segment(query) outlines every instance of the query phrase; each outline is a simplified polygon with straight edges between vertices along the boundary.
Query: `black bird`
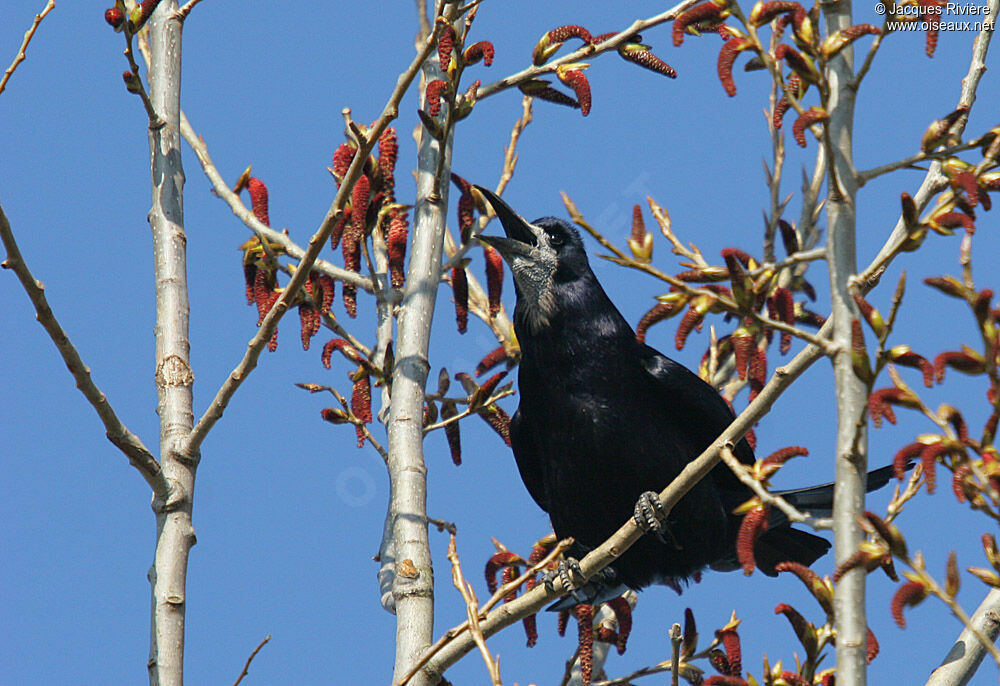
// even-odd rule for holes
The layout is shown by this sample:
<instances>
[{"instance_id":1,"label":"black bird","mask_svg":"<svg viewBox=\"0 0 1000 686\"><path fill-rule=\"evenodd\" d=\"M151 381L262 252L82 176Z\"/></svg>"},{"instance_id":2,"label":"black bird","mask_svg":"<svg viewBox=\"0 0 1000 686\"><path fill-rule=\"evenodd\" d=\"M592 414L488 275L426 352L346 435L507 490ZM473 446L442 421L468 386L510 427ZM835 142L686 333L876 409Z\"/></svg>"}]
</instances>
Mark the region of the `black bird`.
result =
<instances>
[{"instance_id":1,"label":"black bird","mask_svg":"<svg viewBox=\"0 0 1000 686\"><path fill-rule=\"evenodd\" d=\"M520 474L533 500L549 514L556 536L575 538L574 556L581 556L604 541L631 516L656 535L644 535L601 575L576 594L577 601L597 602L623 592L622 584L636 590L658 582L676 587L706 567L724 572L737 569L736 537L742 517L732 511L753 496L724 463L718 465L680 500L661 525L653 513L659 501L644 494L661 491L730 424L735 415L715 389L689 370L636 339L635 332L608 297L590 267L580 235L566 220L547 216L529 224L493 193L477 186L496 211L507 237L479 236L479 240L498 249L512 270L516 293L514 325L522 353L518 378L520 405L511 422L511 443ZM774 576L776 563L793 560L808 566L830 549L828 540L793 528L777 511L754 548L757 565L765 574ZM829 514L832 504L832 484L780 493L793 504L817 515ZM734 449L739 461L753 464L754 452L744 439ZM888 483L891 467L869 474L869 489Z\"/></svg>"}]
</instances>

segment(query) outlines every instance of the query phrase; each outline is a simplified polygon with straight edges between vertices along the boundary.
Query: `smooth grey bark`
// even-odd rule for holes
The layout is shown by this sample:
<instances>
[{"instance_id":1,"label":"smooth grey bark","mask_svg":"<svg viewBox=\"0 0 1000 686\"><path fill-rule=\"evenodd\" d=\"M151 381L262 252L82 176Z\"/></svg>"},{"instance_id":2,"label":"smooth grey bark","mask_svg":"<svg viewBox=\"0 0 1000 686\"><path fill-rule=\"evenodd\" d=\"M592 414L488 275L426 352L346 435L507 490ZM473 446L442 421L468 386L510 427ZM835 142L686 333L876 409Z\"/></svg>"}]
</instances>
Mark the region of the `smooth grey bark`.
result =
<instances>
[{"instance_id":1,"label":"smooth grey bark","mask_svg":"<svg viewBox=\"0 0 1000 686\"><path fill-rule=\"evenodd\" d=\"M944 659L942 665L931 674L925 686L964 686L968 684L989 651L967 626L961 633ZM994 642L1000 637L1000 589L991 589L971 618L970 625Z\"/></svg>"},{"instance_id":2,"label":"smooth grey bark","mask_svg":"<svg viewBox=\"0 0 1000 686\"><path fill-rule=\"evenodd\" d=\"M833 359L838 417L834 508L833 512L835 556L838 565L856 551L864 536L855 519L864 507L867 461L867 434L862 420L868 395L866 386L855 373L852 363L852 322L858 317L848 286L857 271L855 238L857 189L854 172L852 135L856 92L851 83L853 76L853 51L849 46L829 62L826 73L829 90L827 104L829 118L824 135L831 154L827 198L828 241L827 247L832 303L833 341L839 350ZM865 570L856 569L843 576L837 585L834 603L837 638L837 682L842 686L864 686L866 679L867 624L865 609ZM824 7L827 36L852 25L850 0L840 0Z\"/></svg>"},{"instance_id":3,"label":"smooth grey bark","mask_svg":"<svg viewBox=\"0 0 1000 686\"><path fill-rule=\"evenodd\" d=\"M149 22L150 61L149 68L150 99L160 122L149 130L150 159L152 176L152 207L148 216L153 238L156 308L155 380L158 396L157 412L160 420L160 462L171 491L168 500L153 499L156 522L156 550L149 576L152 592L151 637L148 667L150 683L155 686L179 686L183 683L186 577L189 549L196 543L191 517L197 455L186 455L181 448L193 426L192 397L193 374L189 364L189 310L186 267L186 239L183 220L183 187L185 179L181 163L180 137L181 22L174 16L178 8L176 0L162 0Z\"/></svg>"},{"instance_id":4,"label":"smooth grey bark","mask_svg":"<svg viewBox=\"0 0 1000 686\"><path fill-rule=\"evenodd\" d=\"M430 369L427 354L438 287L446 218L448 184L435 182L439 164L443 170L439 178L447 179L450 171L450 138L443 145L424 130L418 152L417 196L411 252L400 313L388 424L389 468L391 487L390 503L386 526L391 532L391 541L383 546L382 563L392 565L392 599L397 621L394 681L398 681L420 657L433 640L433 572L429 548L426 513L426 468L423 456L423 408L426 383ZM433 57L424 64L424 75L427 80L438 78L437 60ZM422 673L417 673L409 683L423 686L433 683Z\"/></svg>"}]
</instances>

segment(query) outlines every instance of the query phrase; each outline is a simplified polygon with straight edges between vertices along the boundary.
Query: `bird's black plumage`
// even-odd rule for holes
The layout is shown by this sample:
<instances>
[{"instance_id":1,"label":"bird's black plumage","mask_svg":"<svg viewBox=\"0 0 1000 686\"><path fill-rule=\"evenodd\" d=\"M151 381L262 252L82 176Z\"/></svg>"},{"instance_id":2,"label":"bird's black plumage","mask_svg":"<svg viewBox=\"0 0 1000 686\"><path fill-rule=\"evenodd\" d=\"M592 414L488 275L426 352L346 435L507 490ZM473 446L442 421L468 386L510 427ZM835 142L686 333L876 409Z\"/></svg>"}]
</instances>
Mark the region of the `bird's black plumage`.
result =
<instances>
[{"instance_id":1,"label":"bird's black plumage","mask_svg":"<svg viewBox=\"0 0 1000 686\"><path fill-rule=\"evenodd\" d=\"M494 194L483 191L501 219L507 238L479 236L499 250L512 269L517 297L513 321L522 352L518 378L520 405L511 423L511 441L519 472L532 497L548 514L558 537L574 537L579 555L599 545L631 516L642 492L661 490L726 429L734 414L715 389L681 365L636 340L636 334L605 293L591 269L579 233L563 219L546 217L527 224ZM732 511L753 495L724 464L718 465L670 511L661 536L646 534L612 565L616 580L636 589L658 582L676 585L706 567L727 571L738 567L735 542L741 518ZM810 564L829 549L830 543L776 518L754 548L760 570L773 576L776 563L789 560ZM799 493L814 514L828 512L832 502L832 486L785 492L794 504ZM734 449L739 461L752 465L754 453L744 439Z\"/></svg>"}]
</instances>

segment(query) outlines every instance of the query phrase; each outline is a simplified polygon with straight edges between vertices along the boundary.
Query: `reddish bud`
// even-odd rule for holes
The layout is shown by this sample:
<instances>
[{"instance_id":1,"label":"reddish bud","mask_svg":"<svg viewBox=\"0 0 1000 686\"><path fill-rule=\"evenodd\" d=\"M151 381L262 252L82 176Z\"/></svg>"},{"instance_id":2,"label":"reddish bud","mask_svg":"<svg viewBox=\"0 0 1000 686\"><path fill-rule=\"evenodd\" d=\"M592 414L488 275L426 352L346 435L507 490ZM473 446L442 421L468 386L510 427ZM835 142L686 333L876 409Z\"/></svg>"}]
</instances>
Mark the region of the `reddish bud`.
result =
<instances>
[{"instance_id":1,"label":"reddish bud","mask_svg":"<svg viewBox=\"0 0 1000 686\"><path fill-rule=\"evenodd\" d=\"M636 328L636 339L641 343L645 342L647 331L651 326L672 316L677 313L676 303L661 303L656 305L644 314L640 320Z\"/></svg>"},{"instance_id":2,"label":"reddish bud","mask_svg":"<svg viewBox=\"0 0 1000 686\"><path fill-rule=\"evenodd\" d=\"M694 25L716 23L729 15L725 1L721 5L709 0L685 11L674 19L672 30L674 47L679 47L683 42L685 33Z\"/></svg>"},{"instance_id":3,"label":"reddish bud","mask_svg":"<svg viewBox=\"0 0 1000 686\"><path fill-rule=\"evenodd\" d=\"M800 3L787 0L775 0L768 2L757 2L752 9L749 17L749 21L754 27L759 27L770 22L778 16L804 10L804 8Z\"/></svg>"},{"instance_id":4,"label":"reddish bud","mask_svg":"<svg viewBox=\"0 0 1000 686\"><path fill-rule=\"evenodd\" d=\"M973 219L965 213L952 211L943 213L930 218L929 223L930 227L938 232L949 236L954 228L964 228L970 233L975 231L975 227Z\"/></svg>"},{"instance_id":5,"label":"reddish bud","mask_svg":"<svg viewBox=\"0 0 1000 686\"><path fill-rule=\"evenodd\" d=\"M118 30L124 22L124 13L118 7L113 7L106 10L104 16L106 22L115 29Z\"/></svg>"},{"instance_id":6,"label":"reddish bud","mask_svg":"<svg viewBox=\"0 0 1000 686\"><path fill-rule=\"evenodd\" d=\"M352 222L351 214L352 214L350 207L345 207L338 221L334 226L330 235L331 249L336 250L342 238L344 231L348 224Z\"/></svg>"},{"instance_id":7,"label":"reddish bud","mask_svg":"<svg viewBox=\"0 0 1000 686\"><path fill-rule=\"evenodd\" d=\"M895 405L914 408L919 406L919 402L911 392L895 387L888 387L873 391L869 397L868 404L869 413L875 426L880 427L883 416L891 424L896 424L896 417L891 406Z\"/></svg>"},{"instance_id":8,"label":"reddish bud","mask_svg":"<svg viewBox=\"0 0 1000 686\"><path fill-rule=\"evenodd\" d=\"M509 448L511 444L510 435L510 428L511 418L504 410L494 403L477 411L477 414L498 434Z\"/></svg>"},{"instance_id":9,"label":"reddish bud","mask_svg":"<svg viewBox=\"0 0 1000 686\"><path fill-rule=\"evenodd\" d=\"M319 330L321 326L321 319L320 314L312 304L307 303L299 304L300 328L301 341L303 346L303 350L308 350L310 346L310 340Z\"/></svg>"},{"instance_id":10,"label":"reddish bud","mask_svg":"<svg viewBox=\"0 0 1000 686\"><path fill-rule=\"evenodd\" d=\"M920 455L924 448L924 443L915 442L901 448L894 457L893 464L893 469L895 477L901 481L905 478L906 471L911 461Z\"/></svg>"},{"instance_id":11,"label":"reddish bud","mask_svg":"<svg viewBox=\"0 0 1000 686\"><path fill-rule=\"evenodd\" d=\"M476 365L475 374L478 377L505 361L509 362L505 348L501 345L490 352Z\"/></svg>"},{"instance_id":12,"label":"reddish bud","mask_svg":"<svg viewBox=\"0 0 1000 686\"><path fill-rule=\"evenodd\" d=\"M731 97L735 96L737 91L735 83L733 79L732 71L735 60L740 52L749 48L753 45L752 41L748 38L742 37L733 37L726 41L720 50L717 61L717 70L720 81L726 93Z\"/></svg>"},{"instance_id":13,"label":"reddish bud","mask_svg":"<svg viewBox=\"0 0 1000 686\"><path fill-rule=\"evenodd\" d=\"M406 212L399 210L392 210L387 242L388 262L392 287L397 288L402 287L405 277L405 270L404 266L408 235L408 221Z\"/></svg>"},{"instance_id":14,"label":"reddish bud","mask_svg":"<svg viewBox=\"0 0 1000 686\"><path fill-rule=\"evenodd\" d=\"M581 108L580 103L564 93L553 88L549 84L549 82L541 79L534 79L529 81L521 83L518 88L525 94L543 100L575 108Z\"/></svg>"},{"instance_id":15,"label":"reddish bud","mask_svg":"<svg viewBox=\"0 0 1000 686\"><path fill-rule=\"evenodd\" d=\"M392 202L394 198L394 171L398 155L398 142L396 130L390 127L383 132L378 141L378 159L377 164L379 176L381 180L381 186L387 202Z\"/></svg>"},{"instance_id":16,"label":"reddish bud","mask_svg":"<svg viewBox=\"0 0 1000 686\"><path fill-rule=\"evenodd\" d=\"M671 78L677 78L677 71L660 58L655 55L645 46L627 43L619 47L618 51L620 56L626 60L632 62L652 71L656 72Z\"/></svg>"},{"instance_id":17,"label":"reddish bud","mask_svg":"<svg viewBox=\"0 0 1000 686\"><path fill-rule=\"evenodd\" d=\"M582 26L576 25L565 25L549 31L547 35L548 39L551 43L561 43L571 38L578 38L587 43L593 42L593 38L590 32Z\"/></svg>"},{"instance_id":18,"label":"reddish bud","mask_svg":"<svg viewBox=\"0 0 1000 686\"><path fill-rule=\"evenodd\" d=\"M632 610L627 600L620 596L607 601L607 605L611 608L614 613L618 627L616 645L619 654L624 654L628 638L631 632L632 626Z\"/></svg>"},{"instance_id":19,"label":"reddish bud","mask_svg":"<svg viewBox=\"0 0 1000 686\"><path fill-rule=\"evenodd\" d=\"M928 57L932 58L936 49L939 35L939 26L940 22L936 19L940 16L931 14L927 17L931 20L926 22L926 29L925 50ZM918 0L918 4L922 7L942 7L946 4L941 0Z\"/></svg>"},{"instance_id":20,"label":"reddish bud","mask_svg":"<svg viewBox=\"0 0 1000 686\"><path fill-rule=\"evenodd\" d=\"M880 646L874 634L870 628L867 629L866 646L866 660L867 664L870 664L880 652ZM826 686L826 682L824 680L824 686ZM832 680L829 685L832 686Z\"/></svg>"},{"instance_id":21,"label":"reddish bud","mask_svg":"<svg viewBox=\"0 0 1000 686\"><path fill-rule=\"evenodd\" d=\"M461 445L459 421L452 421L444 426L447 441L452 461L457 466L461 465ZM458 411L454 403L450 401L446 401L442 403L440 414L442 419L449 419L458 415Z\"/></svg>"},{"instance_id":22,"label":"reddish bud","mask_svg":"<svg viewBox=\"0 0 1000 686\"><path fill-rule=\"evenodd\" d=\"M890 607L891 613L897 624L902 629L906 629L906 624L903 614L903 608L917 605L927 596L928 590L922 583L914 581L910 581L899 588L893 596Z\"/></svg>"},{"instance_id":23,"label":"reddish bud","mask_svg":"<svg viewBox=\"0 0 1000 686\"><path fill-rule=\"evenodd\" d=\"M739 561L745 575L751 575L756 566L754 548L757 538L768 529L768 510L762 507L758 507L749 511L743 518L738 532L736 546Z\"/></svg>"},{"instance_id":24,"label":"reddish bud","mask_svg":"<svg viewBox=\"0 0 1000 686\"><path fill-rule=\"evenodd\" d=\"M793 294L787 288L778 286L771 297L779 320L786 324L791 325L795 324L795 306ZM791 346L791 334L783 331L781 335L780 352L784 354L788 352Z\"/></svg>"},{"instance_id":25,"label":"reddish bud","mask_svg":"<svg viewBox=\"0 0 1000 686\"><path fill-rule=\"evenodd\" d=\"M343 354L347 359L358 364L362 364L368 360L352 345L347 340L340 338L330 340L324 347L321 358L321 361L326 369L330 369L332 353L336 350Z\"/></svg>"},{"instance_id":26,"label":"reddish bud","mask_svg":"<svg viewBox=\"0 0 1000 686\"><path fill-rule=\"evenodd\" d=\"M484 246L484 255L486 262L486 273L489 313L491 318L496 316L499 312L501 305L501 301L503 277L503 264L502 257L496 249L490 246Z\"/></svg>"},{"instance_id":27,"label":"reddish bud","mask_svg":"<svg viewBox=\"0 0 1000 686\"><path fill-rule=\"evenodd\" d=\"M450 24L446 24L441 32L438 41L438 54L440 67L441 71L446 72L448 71L456 37L455 30Z\"/></svg>"},{"instance_id":28,"label":"reddish bud","mask_svg":"<svg viewBox=\"0 0 1000 686\"><path fill-rule=\"evenodd\" d=\"M352 230L354 233L352 240L362 240L366 227L366 219L370 198L371 183L367 175L362 174L358 179L352 190Z\"/></svg>"},{"instance_id":29,"label":"reddish bud","mask_svg":"<svg viewBox=\"0 0 1000 686\"><path fill-rule=\"evenodd\" d=\"M251 177L246 184L250 195L253 214L266 226L270 226L268 211L268 191L266 185L261 181L255 177Z\"/></svg>"},{"instance_id":30,"label":"reddish bud","mask_svg":"<svg viewBox=\"0 0 1000 686\"><path fill-rule=\"evenodd\" d=\"M159 4L160 0L144 0L133 9L130 16L130 20L132 24L131 32L137 33L146 23Z\"/></svg>"},{"instance_id":31,"label":"reddish bud","mask_svg":"<svg viewBox=\"0 0 1000 686\"><path fill-rule=\"evenodd\" d=\"M948 454L950 451L949 445L941 442L926 445L920 453L920 457L928 493L933 494L936 489L936 466L938 458Z\"/></svg>"},{"instance_id":32,"label":"reddish bud","mask_svg":"<svg viewBox=\"0 0 1000 686\"><path fill-rule=\"evenodd\" d=\"M467 64L473 64L483 59L484 65L488 67L492 65L494 57L494 47L492 43L488 41L480 41L468 47L463 54L463 61Z\"/></svg>"},{"instance_id":33,"label":"reddish bud","mask_svg":"<svg viewBox=\"0 0 1000 686\"><path fill-rule=\"evenodd\" d=\"M936 378L939 383L943 382L945 374L945 368L949 367L969 375L975 375L984 374L987 369L986 361L977 354L970 354L972 351L945 351L936 356L934 360L934 369Z\"/></svg>"},{"instance_id":34,"label":"reddish bud","mask_svg":"<svg viewBox=\"0 0 1000 686\"><path fill-rule=\"evenodd\" d=\"M775 607L774 613L784 615L791 625L800 642L806 650L807 656L814 656L818 648L818 642L815 628L796 610L789 605L783 603Z\"/></svg>"},{"instance_id":35,"label":"reddish bud","mask_svg":"<svg viewBox=\"0 0 1000 686\"><path fill-rule=\"evenodd\" d=\"M859 24L843 29L832 34L825 39L820 50L824 58L828 60L839 53L844 48L863 36L868 35L880 35L882 30L870 24Z\"/></svg>"},{"instance_id":36,"label":"reddish bud","mask_svg":"<svg viewBox=\"0 0 1000 686\"><path fill-rule=\"evenodd\" d=\"M684 315L678 327L675 337L675 345L678 350L682 350L690 333L694 330L696 326L699 326L704 318L705 313L693 306L690 306Z\"/></svg>"},{"instance_id":37,"label":"reddish bud","mask_svg":"<svg viewBox=\"0 0 1000 686\"><path fill-rule=\"evenodd\" d=\"M582 682L584 686L589 686L591 682L593 666L593 627L594 609L592 605L581 604L574 607L573 611L578 623L578 658L580 665Z\"/></svg>"},{"instance_id":38,"label":"reddish bud","mask_svg":"<svg viewBox=\"0 0 1000 686\"><path fill-rule=\"evenodd\" d=\"M468 315L468 285L466 272L464 267L459 266L452 269L451 274L451 282L455 306L457 324L459 333L463 334L467 331Z\"/></svg>"},{"instance_id":39,"label":"reddish bud","mask_svg":"<svg viewBox=\"0 0 1000 686\"><path fill-rule=\"evenodd\" d=\"M437 117L441 111L441 99L442 95L449 87L448 82L440 79L429 82L426 87L425 96L426 102L428 106L428 112L431 117Z\"/></svg>"},{"instance_id":40,"label":"reddish bud","mask_svg":"<svg viewBox=\"0 0 1000 686\"><path fill-rule=\"evenodd\" d=\"M354 147L346 143L342 143L335 152L332 159L332 166L330 170L339 185L346 174L350 166L357 151Z\"/></svg>"},{"instance_id":41,"label":"reddish bud","mask_svg":"<svg viewBox=\"0 0 1000 686\"><path fill-rule=\"evenodd\" d=\"M473 196L471 190L463 190L458 201L457 209L458 215L458 222L461 240L463 244L468 243L471 237L474 224L474 215L475 201Z\"/></svg>"},{"instance_id":42,"label":"reddish bud","mask_svg":"<svg viewBox=\"0 0 1000 686\"><path fill-rule=\"evenodd\" d=\"M816 123L825 121L829 118L827 112L819 106L813 106L798 117L793 125L793 136L800 147L806 147L805 130L809 127Z\"/></svg>"},{"instance_id":43,"label":"reddish bud","mask_svg":"<svg viewBox=\"0 0 1000 686\"><path fill-rule=\"evenodd\" d=\"M970 292L964 285L953 277L948 276L946 277L929 277L924 279L925 284L935 288L945 294L954 297L962 299L966 299Z\"/></svg>"},{"instance_id":44,"label":"reddish bud","mask_svg":"<svg viewBox=\"0 0 1000 686\"><path fill-rule=\"evenodd\" d=\"M498 590L497 573L501 570L515 568L519 566L527 566L525 560L515 553L508 551L502 551L493 555L488 561L485 568L485 577L489 592L492 594Z\"/></svg>"},{"instance_id":45,"label":"reddish bud","mask_svg":"<svg viewBox=\"0 0 1000 686\"><path fill-rule=\"evenodd\" d=\"M556 71L557 75L563 83L572 88L577 98L583 116L588 116L591 106L591 92L589 83L585 75L582 71L574 69Z\"/></svg>"},{"instance_id":46,"label":"reddish bud","mask_svg":"<svg viewBox=\"0 0 1000 686\"><path fill-rule=\"evenodd\" d=\"M255 276L253 291L254 301L256 303L258 312L258 320L257 324L259 327L270 308L271 298L274 284L272 275L265 268L257 268Z\"/></svg>"}]
</instances>

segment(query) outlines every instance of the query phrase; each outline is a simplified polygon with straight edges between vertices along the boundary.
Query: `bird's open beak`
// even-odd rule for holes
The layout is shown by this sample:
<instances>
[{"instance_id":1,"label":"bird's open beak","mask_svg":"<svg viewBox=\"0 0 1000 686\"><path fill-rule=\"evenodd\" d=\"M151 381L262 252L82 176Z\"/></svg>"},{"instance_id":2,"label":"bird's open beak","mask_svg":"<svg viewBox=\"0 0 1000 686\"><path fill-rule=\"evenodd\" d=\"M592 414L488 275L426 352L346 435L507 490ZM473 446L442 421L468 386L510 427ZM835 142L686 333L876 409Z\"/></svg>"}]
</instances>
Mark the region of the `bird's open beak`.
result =
<instances>
[{"instance_id":1,"label":"bird's open beak","mask_svg":"<svg viewBox=\"0 0 1000 686\"><path fill-rule=\"evenodd\" d=\"M535 235L527 222L513 211L499 196L485 188L478 186L472 186L480 192L493 208L505 231L506 238L483 235L478 236L479 240L495 248L506 258L518 255L528 256L537 242Z\"/></svg>"}]
</instances>

